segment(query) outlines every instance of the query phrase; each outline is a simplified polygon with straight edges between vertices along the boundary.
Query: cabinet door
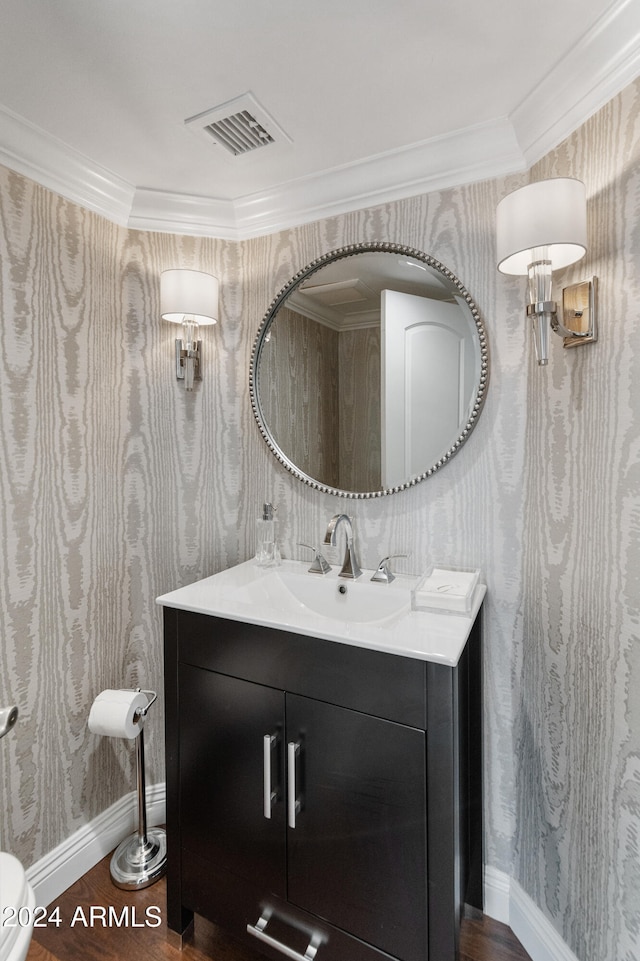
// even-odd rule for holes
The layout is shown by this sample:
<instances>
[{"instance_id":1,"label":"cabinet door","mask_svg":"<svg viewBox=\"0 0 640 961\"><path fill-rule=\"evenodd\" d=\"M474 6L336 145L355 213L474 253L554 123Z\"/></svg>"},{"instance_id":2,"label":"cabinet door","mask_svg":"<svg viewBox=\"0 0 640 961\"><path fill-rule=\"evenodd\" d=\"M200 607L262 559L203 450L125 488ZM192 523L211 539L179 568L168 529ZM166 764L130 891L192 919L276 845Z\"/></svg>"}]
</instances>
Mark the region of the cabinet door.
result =
<instances>
[{"instance_id":1,"label":"cabinet door","mask_svg":"<svg viewBox=\"0 0 640 961\"><path fill-rule=\"evenodd\" d=\"M288 827L288 900L405 961L423 961L427 954L426 776L425 735L422 731L303 697L286 694L287 742L299 744L296 760L296 795L299 805L294 828Z\"/></svg>"},{"instance_id":2,"label":"cabinet door","mask_svg":"<svg viewBox=\"0 0 640 961\"><path fill-rule=\"evenodd\" d=\"M180 773L181 777L180 822L182 845L183 870L189 870L189 850L225 870L263 885L266 890L283 897L286 893L286 865L283 791L283 760L284 696L283 692L181 663L179 685L180 721ZM271 777L264 777L270 766Z\"/></svg>"}]
</instances>

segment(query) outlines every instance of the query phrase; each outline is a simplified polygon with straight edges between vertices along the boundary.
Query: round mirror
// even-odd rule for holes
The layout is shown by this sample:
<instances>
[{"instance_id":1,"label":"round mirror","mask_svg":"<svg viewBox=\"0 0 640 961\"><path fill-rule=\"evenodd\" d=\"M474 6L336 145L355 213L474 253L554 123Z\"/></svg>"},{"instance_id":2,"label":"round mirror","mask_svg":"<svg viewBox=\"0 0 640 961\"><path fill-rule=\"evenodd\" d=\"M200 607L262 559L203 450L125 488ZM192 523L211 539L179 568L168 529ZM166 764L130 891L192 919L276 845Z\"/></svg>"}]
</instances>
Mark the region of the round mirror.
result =
<instances>
[{"instance_id":1,"label":"round mirror","mask_svg":"<svg viewBox=\"0 0 640 961\"><path fill-rule=\"evenodd\" d=\"M353 245L328 253L301 270L278 294L262 320L251 356L250 389L253 410L263 437L276 457L290 472L316 489L351 498L372 498L404 489L430 476L459 451L475 425L484 401L488 382L488 348L486 334L477 307L461 282L444 266L425 253L395 244L374 243Z\"/></svg>"}]
</instances>

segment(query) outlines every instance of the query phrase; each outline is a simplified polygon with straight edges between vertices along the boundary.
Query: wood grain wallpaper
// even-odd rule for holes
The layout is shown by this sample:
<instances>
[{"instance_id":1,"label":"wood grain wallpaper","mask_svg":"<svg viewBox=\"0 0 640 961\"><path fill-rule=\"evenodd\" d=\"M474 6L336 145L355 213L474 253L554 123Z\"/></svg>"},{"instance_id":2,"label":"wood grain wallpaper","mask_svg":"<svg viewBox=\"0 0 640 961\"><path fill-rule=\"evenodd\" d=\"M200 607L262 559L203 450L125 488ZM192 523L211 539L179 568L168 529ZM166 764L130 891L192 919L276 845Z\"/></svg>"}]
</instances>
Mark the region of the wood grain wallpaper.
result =
<instances>
[{"instance_id":1,"label":"wood grain wallpaper","mask_svg":"<svg viewBox=\"0 0 640 961\"><path fill-rule=\"evenodd\" d=\"M410 553L397 569L420 573L432 562L482 567L486 577L485 714L486 864L512 875L545 912L580 961L627 961L640 955L640 659L638 601L640 589L640 319L640 82L632 85L536 167L530 176L575 175L586 180L593 248L587 262L567 272L567 280L599 275L602 337L594 347L564 352L556 338L548 370L538 370L524 316L524 283L496 274L493 225L497 201L529 175L489 181L380 206L240 243L127 231L0 167L0 446L0 617L0 702L20 705L19 726L0 743L0 844L30 865L134 786L134 758L129 744L91 736L85 724L93 697L105 686L162 686L162 636L155 596L253 555L255 513L265 499L278 505L283 555L303 557L297 541L318 542L336 510L352 514L363 566L372 567L387 553ZM348 501L313 491L287 473L263 444L250 407L247 373L255 334L268 305L292 275L319 255L342 245L367 240L393 241L426 250L458 274L481 310L491 346L491 379L485 408L468 442L444 469L420 485L387 498ZM159 273L177 265L212 271L221 281L221 321L204 332L204 380L190 396L174 379L171 326L159 321ZM149 783L163 780L162 703L149 723Z\"/></svg>"},{"instance_id":2,"label":"wood grain wallpaper","mask_svg":"<svg viewBox=\"0 0 640 961\"><path fill-rule=\"evenodd\" d=\"M339 488L348 491L375 491L382 488L381 448L381 342L380 325L339 332L340 405L339 410L340 463Z\"/></svg>"},{"instance_id":3,"label":"wood grain wallpaper","mask_svg":"<svg viewBox=\"0 0 640 961\"><path fill-rule=\"evenodd\" d=\"M257 389L265 422L282 452L310 477L323 479L329 486L339 486L340 475L339 456L339 421L338 332L283 306L270 328L270 340L262 346L257 383Z\"/></svg>"},{"instance_id":4,"label":"wood grain wallpaper","mask_svg":"<svg viewBox=\"0 0 640 961\"><path fill-rule=\"evenodd\" d=\"M220 419L214 413L224 379L230 395L242 393L245 377L215 370L234 331L222 322L207 343L208 376L201 391L188 395L176 385L171 365L173 327L159 321L158 278L160 270L178 264L199 266L226 275L233 253L227 244L139 234L120 229L0 167L1 362L0 461L2 563L0 569L0 702L20 707L18 726L0 745L0 847L11 849L28 866L136 785L134 745L89 734L86 724L92 699L104 688L140 686L159 690L162 686L161 623L153 599L175 583L196 578L202 571L237 560L237 438L232 416ZM163 780L162 709L153 709L148 726L149 783ZM214 502L227 524L224 531L217 529Z\"/></svg>"},{"instance_id":5,"label":"wood grain wallpaper","mask_svg":"<svg viewBox=\"0 0 640 961\"><path fill-rule=\"evenodd\" d=\"M372 491L381 489L380 356L380 326L338 331L285 307L279 307L276 320L271 324L269 341L263 343L257 368L257 391L264 421L281 452L306 475L330 487L347 491Z\"/></svg>"},{"instance_id":6,"label":"wood grain wallpaper","mask_svg":"<svg viewBox=\"0 0 640 961\"><path fill-rule=\"evenodd\" d=\"M580 961L631 961L640 957L640 180L640 82L625 91L533 169L532 177L577 176L587 184L590 249L586 258L562 276L566 283L597 275L599 282L600 340L591 347L555 352L547 371L530 370L528 378L524 512L522 637L517 647L514 716L516 727L516 874L523 886L546 912Z\"/></svg>"}]
</instances>

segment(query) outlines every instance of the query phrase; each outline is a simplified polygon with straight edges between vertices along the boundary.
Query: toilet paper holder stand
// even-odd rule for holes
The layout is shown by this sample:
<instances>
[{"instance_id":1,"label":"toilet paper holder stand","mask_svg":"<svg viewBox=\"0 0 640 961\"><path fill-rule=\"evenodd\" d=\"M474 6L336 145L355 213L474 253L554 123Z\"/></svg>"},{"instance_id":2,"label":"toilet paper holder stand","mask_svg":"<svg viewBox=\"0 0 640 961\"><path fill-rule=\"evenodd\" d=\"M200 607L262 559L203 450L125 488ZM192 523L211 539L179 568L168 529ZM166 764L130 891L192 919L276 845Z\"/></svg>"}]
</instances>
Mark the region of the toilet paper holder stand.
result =
<instances>
[{"instance_id":1,"label":"toilet paper holder stand","mask_svg":"<svg viewBox=\"0 0 640 961\"><path fill-rule=\"evenodd\" d=\"M136 741L137 797L138 828L136 833L125 838L116 849L110 862L110 873L112 881L116 887L127 890L136 890L145 888L156 882L166 873L167 861L167 849L166 832L161 828L147 829L146 803L145 798L144 741L144 726L142 723ZM156 692L135 688L136 692L144 693L149 699L147 705L136 710L136 715L141 721L145 718L149 709L158 697Z\"/></svg>"}]
</instances>

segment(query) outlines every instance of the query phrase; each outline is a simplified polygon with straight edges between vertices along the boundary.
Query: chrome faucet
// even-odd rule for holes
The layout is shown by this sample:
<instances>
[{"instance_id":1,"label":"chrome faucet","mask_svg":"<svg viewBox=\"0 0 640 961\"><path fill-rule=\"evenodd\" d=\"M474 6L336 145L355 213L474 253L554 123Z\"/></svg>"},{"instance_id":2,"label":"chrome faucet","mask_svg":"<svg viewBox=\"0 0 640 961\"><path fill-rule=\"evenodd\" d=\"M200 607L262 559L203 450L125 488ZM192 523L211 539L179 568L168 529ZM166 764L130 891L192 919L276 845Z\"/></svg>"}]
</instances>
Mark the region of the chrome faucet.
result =
<instances>
[{"instance_id":1,"label":"chrome faucet","mask_svg":"<svg viewBox=\"0 0 640 961\"><path fill-rule=\"evenodd\" d=\"M352 522L349 516L345 514L336 514L329 522L324 540L324 544L329 544L335 547L338 528L342 523L345 527L346 541L344 558L341 569L338 576L355 579L359 577L362 573L357 559L354 542Z\"/></svg>"}]
</instances>

